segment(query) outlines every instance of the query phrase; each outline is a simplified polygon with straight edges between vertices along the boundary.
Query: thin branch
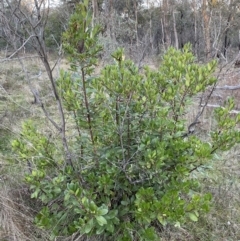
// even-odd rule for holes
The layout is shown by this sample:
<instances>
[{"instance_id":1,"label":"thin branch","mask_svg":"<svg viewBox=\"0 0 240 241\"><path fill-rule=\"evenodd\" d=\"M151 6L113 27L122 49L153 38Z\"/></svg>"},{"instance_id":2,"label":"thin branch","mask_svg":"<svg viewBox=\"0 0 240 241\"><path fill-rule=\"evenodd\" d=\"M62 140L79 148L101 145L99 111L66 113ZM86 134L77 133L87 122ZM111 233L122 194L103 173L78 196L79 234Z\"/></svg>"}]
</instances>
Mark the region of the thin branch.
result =
<instances>
[{"instance_id":1,"label":"thin branch","mask_svg":"<svg viewBox=\"0 0 240 241\"><path fill-rule=\"evenodd\" d=\"M92 121L90 113L90 109L88 100L86 88L85 81L86 81L85 78L85 73L84 68L81 68L82 81L83 91L85 105L87 112L87 119L90 135L91 141L94 149L95 155L96 153L95 144L94 139L92 125Z\"/></svg>"},{"instance_id":2,"label":"thin branch","mask_svg":"<svg viewBox=\"0 0 240 241\"><path fill-rule=\"evenodd\" d=\"M46 117L53 125L59 132L62 132L62 130L57 124L49 115L45 108L44 104L41 102L39 102L40 105Z\"/></svg>"},{"instance_id":3,"label":"thin branch","mask_svg":"<svg viewBox=\"0 0 240 241\"><path fill-rule=\"evenodd\" d=\"M211 88L210 92L207 97L205 101L205 103L203 103L203 97L204 93L203 92L201 99L200 97L200 101L199 105L200 109L197 114L194 120L188 127L189 130L191 126L191 125L197 123L195 124L199 123L199 119L203 113L209 102L214 92L214 91L216 88L218 82L217 80ZM219 77L221 73L225 66L227 66L227 64L226 64L222 66L221 67L219 71L217 77L216 75L216 79L219 79ZM228 71L227 69L226 71Z\"/></svg>"},{"instance_id":4,"label":"thin branch","mask_svg":"<svg viewBox=\"0 0 240 241\"><path fill-rule=\"evenodd\" d=\"M224 85L226 86L219 86L215 87L215 89L226 90L236 90L240 89L240 85L232 86Z\"/></svg>"},{"instance_id":5,"label":"thin branch","mask_svg":"<svg viewBox=\"0 0 240 241\"><path fill-rule=\"evenodd\" d=\"M211 104L207 104L206 107L215 108L223 107L221 105ZM233 114L239 114L240 112L240 111L236 110L232 110L228 113Z\"/></svg>"},{"instance_id":6,"label":"thin branch","mask_svg":"<svg viewBox=\"0 0 240 241\"><path fill-rule=\"evenodd\" d=\"M31 35L31 37L30 35L26 41L24 41L24 42L15 52L14 50L14 54L13 52L10 56L6 57L9 58L9 59L13 57L15 55L23 48L24 48L28 41L33 37L35 37L35 35Z\"/></svg>"}]
</instances>

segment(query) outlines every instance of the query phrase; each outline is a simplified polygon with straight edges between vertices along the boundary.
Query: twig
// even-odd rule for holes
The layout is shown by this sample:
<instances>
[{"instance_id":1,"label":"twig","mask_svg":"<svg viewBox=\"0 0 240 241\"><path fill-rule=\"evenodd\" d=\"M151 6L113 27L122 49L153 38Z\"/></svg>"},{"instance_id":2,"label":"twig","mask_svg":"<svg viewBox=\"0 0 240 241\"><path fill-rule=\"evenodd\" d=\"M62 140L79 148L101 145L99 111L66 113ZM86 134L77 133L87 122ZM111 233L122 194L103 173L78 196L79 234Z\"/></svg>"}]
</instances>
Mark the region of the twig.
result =
<instances>
[{"instance_id":1,"label":"twig","mask_svg":"<svg viewBox=\"0 0 240 241\"><path fill-rule=\"evenodd\" d=\"M214 90L215 90L217 85L217 80L214 85L212 87L209 94L206 99L204 104L202 103L203 101L203 94L204 94L203 92L201 99L200 97L200 101L199 105L200 109L195 118L193 122L188 126L188 130L190 129L191 125L195 125L196 122L196 125L199 121L200 116L202 115L209 102L210 99L213 94ZM227 64L226 64L221 67L219 72L216 78L218 79L223 69Z\"/></svg>"},{"instance_id":2,"label":"twig","mask_svg":"<svg viewBox=\"0 0 240 241\"><path fill-rule=\"evenodd\" d=\"M89 128L90 136L93 146L94 146L94 140L92 128L92 122L90 112L89 104L87 96L85 81L86 81L85 78L85 73L84 68L81 68L82 81L83 89L83 93L84 97L85 105L87 112L87 119Z\"/></svg>"},{"instance_id":3,"label":"twig","mask_svg":"<svg viewBox=\"0 0 240 241\"><path fill-rule=\"evenodd\" d=\"M221 105L211 104L207 104L206 107L216 108L223 107ZM228 113L234 114L236 114L240 113L240 111L236 110L232 110Z\"/></svg>"},{"instance_id":4,"label":"twig","mask_svg":"<svg viewBox=\"0 0 240 241\"><path fill-rule=\"evenodd\" d=\"M9 59L13 57L15 55L23 48L24 48L28 41L33 37L35 37L35 35L31 35L31 37L30 35L26 41L24 41L24 42L16 51L6 58L10 58Z\"/></svg>"},{"instance_id":5,"label":"twig","mask_svg":"<svg viewBox=\"0 0 240 241\"><path fill-rule=\"evenodd\" d=\"M236 90L240 89L240 85L232 86L224 85L226 86L219 86L215 87L215 89L228 90Z\"/></svg>"}]
</instances>

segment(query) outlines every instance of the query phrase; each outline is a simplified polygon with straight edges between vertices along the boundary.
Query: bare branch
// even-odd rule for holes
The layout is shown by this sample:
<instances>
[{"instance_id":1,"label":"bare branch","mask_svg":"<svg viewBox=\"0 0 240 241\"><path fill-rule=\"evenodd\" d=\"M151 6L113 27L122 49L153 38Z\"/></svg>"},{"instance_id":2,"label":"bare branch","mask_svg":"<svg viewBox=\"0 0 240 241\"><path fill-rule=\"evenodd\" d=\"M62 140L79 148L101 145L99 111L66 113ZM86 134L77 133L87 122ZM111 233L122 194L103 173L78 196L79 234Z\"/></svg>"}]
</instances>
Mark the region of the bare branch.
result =
<instances>
[{"instance_id":1,"label":"bare branch","mask_svg":"<svg viewBox=\"0 0 240 241\"><path fill-rule=\"evenodd\" d=\"M215 87L215 89L228 90L236 90L240 89L240 85L232 86L224 85L226 86L219 86Z\"/></svg>"},{"instance_id":2,"label":"bare branch","mask_svg":"<svg viewBox=\"0 0 240 241\"><path fill-rule=\"evenodd\" d=\"M8 56L9 59L16 55L20 50L24 48L28 41L33 37L35 37L35 35L31 35L31 37L30 35L26 41L24 41L24 42L15 52L14 50L14 54L13 52L10 56Z\"/></svg>"},{"instance_id":3,"label":"bare branch","mask_svg":"<svg viewBox=\"0 0 240 241\"><path fill-rule=\"evenodd\" d=\"M215 108L223 107L221 105L211 104L207 104L206 107ZM239 114L240 112L240 111L236 110L232 110L228 113L233 114Z\"/></svg>"}]
</instances>

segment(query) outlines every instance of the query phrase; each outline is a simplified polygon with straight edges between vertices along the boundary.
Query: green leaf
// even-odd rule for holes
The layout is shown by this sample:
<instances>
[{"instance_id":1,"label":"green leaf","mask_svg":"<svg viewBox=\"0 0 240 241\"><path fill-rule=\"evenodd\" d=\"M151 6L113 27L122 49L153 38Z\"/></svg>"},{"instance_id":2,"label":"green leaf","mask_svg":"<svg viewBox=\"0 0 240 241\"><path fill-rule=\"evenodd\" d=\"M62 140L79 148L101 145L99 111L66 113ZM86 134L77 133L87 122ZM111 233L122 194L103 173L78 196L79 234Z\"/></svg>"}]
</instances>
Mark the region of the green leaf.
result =
<instances>
[{"instance_id":1,"label":"green leaf","mask_svg":"<svg viewBox=\"0 0 240 241\"><path fill-rule=\"evenodd\" d=\"M75 192L75 196L78 196L79 192L80 194L80 189L78 187L77 190Z\"/></svg>"},{"instance_id":2,"label":"green leaf","mask_svg":"<svg viewBox=\"0 0 240 241\"><path fill-rule=\"evenodd\" d=\"M85 197L83 197L81 201L83 202L81 203L85 206L88 206L89 200Z\"/></svg>"},{"instance_id":3,"label":"green leaf","mask_svg":"<svg viewBox=\"0 0 240 241\"><path fill-rule=\"evenodd\" d=\"M104 232L105 228L105 227L102 226L98 228L96 232L97 235L99 235Z\"/></svg>"},{"instance_id":4,"label":"green leaf","mask_svg":"<svg viewBox=\"0 0 240 241\"><path fill-rule=\"evenodd\" d=\"M96 219L99 225L102 226L106 224L107 224L107 220L102 216L95 216Z\"/></svg>"},{"instance_id":5,"label":"green leaf","mask_svg":"<svg viewBox=\"0 0 240 241\"><path fill-rule=\"evenodd\" d=\"M157 218L160 223L164 226L168 223L167 222L165 218L161 215L158 215Z\"/></svg>"},{"instance_id":6,"label":"green leaf","mask_svg":"<svg viewBox=\"0 0 240 241\"><path fill-rule=\"evenodd\" d=\"M199 85L197 85L196 88L196 92L199 92L201 90L201 86Z\"/></svg>"},{"instance_id":7,"label":"green leaf","mask_svg":"<svg viewBox=\"0 0 240 241\"><path fill-rule=\"evenodd\" d=\"M84 227L83 232L87 234L90 233L94 226L94 222L93 219L90 219Z\"/></svg>"},{"instance_id":8,"label":"green leaf","mask_svg":"<svg viewBox=\"0 0 240 241\"><path fill-rule=\"evenodd\" d=\"M118 213L118 210L110 210L107 216L106 215L106 219L112 219L116 217Z\"/></svg>"},{"instance_id":9,"label":"green leaf","mask_svg":"<svg viewBox=\"0 0 240 241\"><path fill-rule=\"evenodd\" d=\"M144 239L146 241L154 241L158 238L153 227L149 228L146 228L148 229L144 230L143 234L141 235Z\"/></svg>"},{"instance_id":10,"label":"green leaf","mask_svg":"<svg viewBox=\"0 0 240 241\"><path fill-rule=\"evenodd\" d=\"M40 189L38 188L35 190L36 191L31 194L31 198L37 198L40 191Z\"/></svg>"},{"instance_id":11,"label":"green leaf","mask_svg":"<svg viewBox=\"0 0 240 241\"><path fill-rule=\"evenodd\" d=\"M54 192L57 194L61 193L62 189L61 191L61 188L57 187L55 189L54 187Z\"/></svg>"},{"instance_id":12,"label":"green leaf","mask_svg":"<svg viewBox=\"0 0 240 241\"><path fill-rule=\"evenodd\" d=\"M101 209L99 207L98 211L98 215L102 216L103 215L107 214L108 213L108 209L104 208L106 209L102 208L104 209Z\"/></svg>"},{"instance_id":13,"label":"green leaf","mask_svg":"<svg viewBox=\"0 0 240 241\"><path fill-rule=\"evenodd\" d=\"M110 223L111 224L108 224L106 228L108 232L113 233L114 231L114 225Z\"/></svg>"},{"instance_id":14,"label":"green leaf","mask_svg":"<svg viewBox=\"0 0 240 241\"><path fill-rule=\"evenodd\" d=\"M196 214L192 213L189 213L188 215L191 220L195 222L199 221L198 220L198 216L197 218Z\"/></svg>"}]
</instances>

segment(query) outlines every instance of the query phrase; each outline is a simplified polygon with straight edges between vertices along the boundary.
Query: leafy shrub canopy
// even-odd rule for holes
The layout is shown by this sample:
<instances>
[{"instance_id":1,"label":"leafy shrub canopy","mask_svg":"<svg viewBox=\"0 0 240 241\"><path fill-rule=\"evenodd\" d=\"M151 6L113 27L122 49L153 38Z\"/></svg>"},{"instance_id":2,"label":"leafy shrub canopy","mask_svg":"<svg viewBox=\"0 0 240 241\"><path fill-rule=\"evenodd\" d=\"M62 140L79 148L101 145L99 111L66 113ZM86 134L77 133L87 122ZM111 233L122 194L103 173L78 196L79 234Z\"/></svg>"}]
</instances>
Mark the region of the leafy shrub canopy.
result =
<instances>
[{"instance_id":1,"label":"leafy shrub canopy","mask_svg":"<svg viewBox=\"0 0 240 241\"><path fill-rule=\"evenodd\" d=\"M52 139L39 131L33 122L26 122L23 126L21 138L12 141L13 149L22 161L31 163L31 172L26 175L25 179L32 191L32 197L42 201L43 207L36 217L36 225L52 231L53 236L68 235L78 231L82 234L91 235L102 235L103 240L150 240L157 240L162 227L167 224L180 225L189 221L197 221L200 213L208 211L212 195L198 193L199 181L191 177L191 173L209 161L217 150L227 150L240 140L240 135L234 128L240 120L240 116L230 117L229 112L235 106L231 98L224 107L215 110L216 126L207 142L194 135L185 136L186 130L186 117L192 97L217 81L212 75L216 66L216 61L201 65L197 63L191 51L190 45L186 45L181 51L171 48L167 51L158 70L152 70L147 67L141 73L131 60L125 60L123 49L118 49L112 54L115 64L104 66L99 77L94 77L93 73L100 47L96 41L100 28L97 26L92 29L86 1L78 6L70 21L68 30L63 35L65 50L70 59L73 68L69 71L62 71L57 83L62 100L66 110L71 115L75 125L75 137L68 140L72 150L73 166L65 164L64 156L56 139Z\"/></svg>"}]
</instances>

